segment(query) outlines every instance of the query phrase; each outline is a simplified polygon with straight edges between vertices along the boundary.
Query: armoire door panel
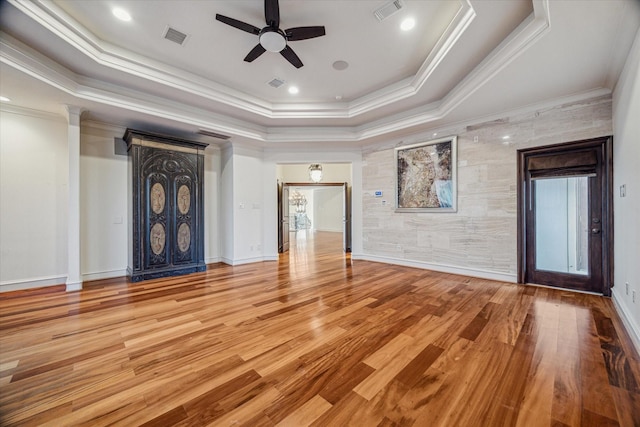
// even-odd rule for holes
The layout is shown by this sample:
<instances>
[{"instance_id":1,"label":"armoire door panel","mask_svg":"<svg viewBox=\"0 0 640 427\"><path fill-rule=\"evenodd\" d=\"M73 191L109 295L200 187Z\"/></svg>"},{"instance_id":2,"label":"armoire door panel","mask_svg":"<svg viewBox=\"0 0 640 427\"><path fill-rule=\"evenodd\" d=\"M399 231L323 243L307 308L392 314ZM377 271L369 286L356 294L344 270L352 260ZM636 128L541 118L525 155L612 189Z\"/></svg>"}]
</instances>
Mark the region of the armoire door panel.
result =
<instances>
[{"instance_id":1,"label":"armoire door panel","mask_svg":"<svg viewBox=\"0 0 640 427\"><path fill-rule=\"evenodd\" d=\"M173 181L173 185L176 209L174 211L176 216L175 243L173 253L173 263L180 263L191 262L194 257L193 245L192 244L195 240L195 234L196 224L194 223L193 206L195 206L193 180L191 176L185 175L177 175Z\"/></svg>"},{"instance_id":2,"label":"armoire door panel","mask_svg":"<svg viewBox=\"0 0 640 427\"><path fill-rule=\"evenodd\" d=\"M167 238L171 234L170 225L168 218L168 213L170 206L168 198L168 178L165 174L157 172L152 172L147 175L145 188L146 192L144 199L146 200L146 220L144 238L144 252L145 266L148 268L169 266L169 251L167 245L171 241Z\"/></svg>"}]
</instances>

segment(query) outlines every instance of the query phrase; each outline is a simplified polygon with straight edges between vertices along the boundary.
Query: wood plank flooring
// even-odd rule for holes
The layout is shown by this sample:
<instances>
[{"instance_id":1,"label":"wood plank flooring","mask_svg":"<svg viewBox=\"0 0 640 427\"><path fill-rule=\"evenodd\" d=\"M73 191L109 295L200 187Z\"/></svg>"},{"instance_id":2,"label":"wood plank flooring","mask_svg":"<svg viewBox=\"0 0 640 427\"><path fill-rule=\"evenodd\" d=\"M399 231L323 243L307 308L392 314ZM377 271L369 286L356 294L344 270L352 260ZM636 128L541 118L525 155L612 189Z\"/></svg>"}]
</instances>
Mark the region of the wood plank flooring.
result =
<instances>
[{"instance_id":1,"label":"wood plank flooring","mask_svg":"<svg viewBox=\"0 0 640 427\"><path fill-rule=\"evenodd\" d=\"M300 232L289 254L276 261L232 267L220 264L201 274L131 284L120 278L90 283L81 292L67 293L60 287L0 294L0 424L4 426L136 425L155 426L348 426L640 426L640 361L608 298L518 285L351 259L341 253L341 234Z\"/></svg>"}]
</instances>

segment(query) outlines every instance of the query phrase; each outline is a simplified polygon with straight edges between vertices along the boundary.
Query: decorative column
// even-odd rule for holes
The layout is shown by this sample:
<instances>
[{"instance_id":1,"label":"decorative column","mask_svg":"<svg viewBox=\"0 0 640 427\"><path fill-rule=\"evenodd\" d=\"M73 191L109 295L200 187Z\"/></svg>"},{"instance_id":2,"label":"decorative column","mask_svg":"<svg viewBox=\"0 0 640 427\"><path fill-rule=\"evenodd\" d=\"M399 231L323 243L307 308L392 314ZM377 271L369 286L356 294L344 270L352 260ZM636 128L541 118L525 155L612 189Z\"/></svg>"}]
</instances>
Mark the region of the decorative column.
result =
<instances>
[{"instance_id":1,"label":"decorative column","mask_svg":"<svg viewBox=\"0 0 640 427\"><path fill-rule=\"evenodd\" d=\"M82 289L82 282L80 270L80 260L81 256L80 245L80 119L83 109L79 107L71 106L66 107L68 122L68 158L69 162L68 169L68 204L67 223L68 235L67 242L68 272L66 283L66 291L76 291Z\"/></svg>"}]
</instances>

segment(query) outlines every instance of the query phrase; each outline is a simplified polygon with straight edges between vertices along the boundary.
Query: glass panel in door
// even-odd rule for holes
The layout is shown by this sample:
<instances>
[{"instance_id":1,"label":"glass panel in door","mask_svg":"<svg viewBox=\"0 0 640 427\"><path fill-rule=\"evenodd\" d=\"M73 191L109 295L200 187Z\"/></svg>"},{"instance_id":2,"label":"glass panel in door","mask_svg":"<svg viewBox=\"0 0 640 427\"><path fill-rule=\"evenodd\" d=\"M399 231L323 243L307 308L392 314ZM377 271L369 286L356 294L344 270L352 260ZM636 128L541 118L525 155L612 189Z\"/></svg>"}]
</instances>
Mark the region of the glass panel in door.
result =
<instances>
[{"instance_id":1,"label":"glass panel in door","mask_svg":"<svg viewBox=\"0 0 640 427\"><path fill-rule=\"evenodd\" d=\"M535 270L582 275L589 275L589 176L584 176L546 178L534 180L535 190Z\"/></svg>"}]
</instances>

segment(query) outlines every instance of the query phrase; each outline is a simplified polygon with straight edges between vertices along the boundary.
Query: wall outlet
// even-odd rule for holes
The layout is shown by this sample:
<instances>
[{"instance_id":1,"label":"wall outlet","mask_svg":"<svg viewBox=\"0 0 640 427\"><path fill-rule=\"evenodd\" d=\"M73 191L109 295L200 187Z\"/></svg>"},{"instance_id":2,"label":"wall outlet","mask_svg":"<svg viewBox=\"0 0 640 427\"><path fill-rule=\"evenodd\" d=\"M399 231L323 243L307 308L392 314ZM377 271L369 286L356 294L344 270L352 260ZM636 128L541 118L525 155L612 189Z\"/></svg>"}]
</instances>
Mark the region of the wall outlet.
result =
<instances>
[{"instance_id":1,"label":"wall outlet","mask_svg":"<svg viewBox=\"0 0 640 427\"><path fill-rule=\"evenodd\" d=\"M625 282L625 289L626 295L629 295L629 283L627 282Z\"/></svg>"},{"instance_id":2,"label":"wall outlet","mask_svg":"<svg viewBox=\"0 0 640 427\"><path fill-rule=\"evenodd\" d=\"M626 186L625 184L621 184L619 188L620 193L620 197L626 197Z\"/></svg>"},{"instance_id":3,"label":"wall outlet","mask_svg":"<svg viewBox=\"0 0 640 427\"><path fill-rule=\"evenodd\" d=\"M635 303L636 301L636 292L634 289L632 292L632 302Z\"/></svg>"}]
</instances>

